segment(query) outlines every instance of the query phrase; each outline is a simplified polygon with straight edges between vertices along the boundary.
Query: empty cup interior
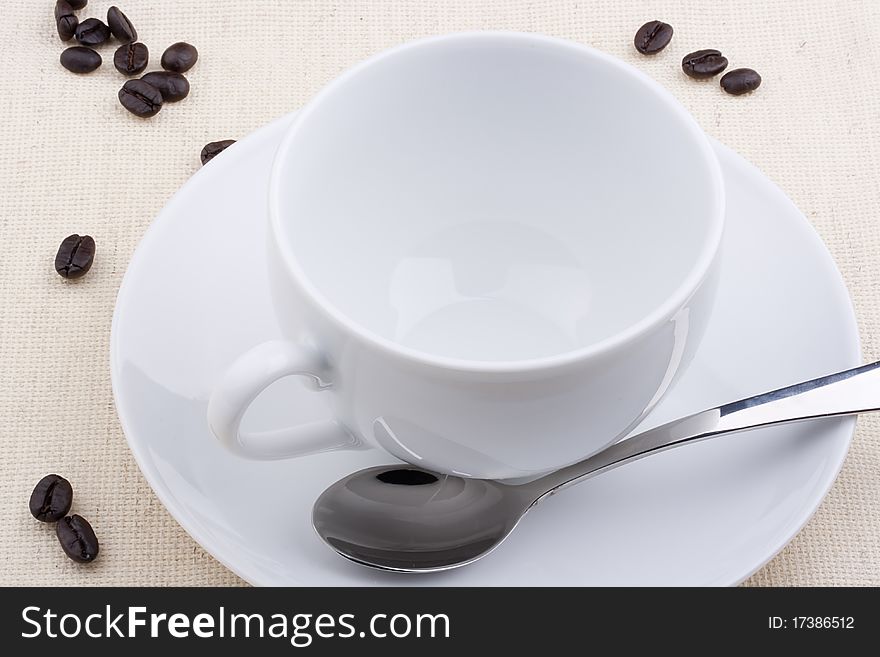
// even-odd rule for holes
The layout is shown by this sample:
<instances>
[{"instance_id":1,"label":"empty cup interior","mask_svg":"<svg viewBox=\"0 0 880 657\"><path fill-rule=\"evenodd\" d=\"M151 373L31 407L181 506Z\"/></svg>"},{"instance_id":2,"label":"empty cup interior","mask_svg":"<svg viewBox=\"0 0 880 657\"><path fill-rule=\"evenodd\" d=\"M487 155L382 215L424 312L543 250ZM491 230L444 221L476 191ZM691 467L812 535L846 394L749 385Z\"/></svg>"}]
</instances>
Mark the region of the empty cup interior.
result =
<instances>
[{"instance_id":1,"label":"empty cup interior","mask_svg":"<svg viewBox=\"0 0 880 657\"><path fill-rule=\"evenodd\" d=\"M306 287L335 313L368 334L430 355L473 361L525 361L589 347L646 321L706 267L720 235L720 189L707 143L691 120L667 95L615 60L583 48L547 39L495 34L463 36L417 43L375 58L331 84L300 116L278 159L274 189L279 237Z\"/></svg>"}]
</instances>

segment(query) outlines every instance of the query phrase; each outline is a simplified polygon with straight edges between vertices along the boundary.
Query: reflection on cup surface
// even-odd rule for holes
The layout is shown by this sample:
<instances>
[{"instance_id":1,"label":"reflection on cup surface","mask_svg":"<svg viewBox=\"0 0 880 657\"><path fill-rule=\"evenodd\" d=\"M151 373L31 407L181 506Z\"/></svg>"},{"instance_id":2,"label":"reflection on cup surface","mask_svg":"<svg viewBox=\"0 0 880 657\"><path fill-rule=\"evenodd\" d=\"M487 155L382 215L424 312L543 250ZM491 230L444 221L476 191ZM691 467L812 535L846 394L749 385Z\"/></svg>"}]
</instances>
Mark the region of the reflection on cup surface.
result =
<instances>
[{"instance_id":1,"label":"reflection on cup surface","mask_svg":"<svg viewBox=\"0 0 880 657\"><path fill-rule=\"evenodd\" d=\"M515 223L473 222L448 227L417 246L393 268L389 290L389 302L397 317L392 337L397 342L423 351L458 358L480 360L523 360L564 352L590 341L593 282L588 262L583 262L560 241L536 228Z\"/></svg>"}]
</instances>

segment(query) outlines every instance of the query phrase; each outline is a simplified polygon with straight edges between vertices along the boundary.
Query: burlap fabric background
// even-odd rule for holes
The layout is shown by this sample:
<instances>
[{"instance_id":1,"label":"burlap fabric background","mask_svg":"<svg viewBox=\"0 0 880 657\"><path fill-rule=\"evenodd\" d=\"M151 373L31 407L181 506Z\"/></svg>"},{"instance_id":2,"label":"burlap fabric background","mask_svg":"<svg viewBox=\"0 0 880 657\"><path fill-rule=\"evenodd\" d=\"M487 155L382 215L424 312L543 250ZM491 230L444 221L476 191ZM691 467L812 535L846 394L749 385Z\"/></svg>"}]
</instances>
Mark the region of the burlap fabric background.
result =
<instances>
[{"instance_id":1,"label":"burlap fabric background","mask_svg":"<svg viewBox=\"0 0 880 657\"><path fill-rule=\"evenodd\" d=\"M31 0L3 6L6 41L0 84L0 472L0 584L233 585L242 583L193 542L158 502L131 457L117 419L111 396L108 361L109 327L116 293L131 254L152 218L172 194L199 166L199 150L209 140L241 137L268 121L299 106L344 68L378 51L413 38L451 31L485 29L536 31L587 43L632 62L667 86L694 114L706 130L759 166L794 199L823 237L844 274L858 314L865 360L880 357L880 7L875 0L767 2L763 0L722 0L696 4L689 0L453 0L447 1L117 0L150 48L155 66L164 47L180 39L197 45L202 58L189 75L193 92L184 102L167 107L151 121L137 120L115 100L122 79L112 66L113 45L101 49L105 65L91 76L76 76L62 69L52 15L53 0ZM782 553L747 582L756 585L880 585L880 421L864 418L838 482L812 521ZM75 510L91 520L102 542L101 559L86 568L64 558L50 529L32 520L26 508L30 489L41 476L52 471L65 474L76 486ZM754 66L764 76L764 86L751 97L733 98L722 93L715 82L700 84L683 77L678 64L683 54L702 47L720 47L735 66ZM92 234L99 252L91 273L77 284L64 283L51 266L59 242L71 232ZM669 49L652 59L635 54L631 41L638 26L655 17L673 23L676 35ZM111 2L92 0L79 15L104 17Z\"/></svg>"}]
</instances>

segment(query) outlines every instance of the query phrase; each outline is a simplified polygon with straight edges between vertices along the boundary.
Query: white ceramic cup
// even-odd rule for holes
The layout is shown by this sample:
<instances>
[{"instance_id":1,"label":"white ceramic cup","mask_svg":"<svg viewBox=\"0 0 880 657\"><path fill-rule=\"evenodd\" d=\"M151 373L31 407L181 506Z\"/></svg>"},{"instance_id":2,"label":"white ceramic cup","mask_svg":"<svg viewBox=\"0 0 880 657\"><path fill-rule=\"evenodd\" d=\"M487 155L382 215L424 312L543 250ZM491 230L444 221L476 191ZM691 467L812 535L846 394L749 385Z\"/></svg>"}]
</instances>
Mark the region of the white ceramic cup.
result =
<instances>
[{"instance_id":1,"label":"white ceramic cup","mask_svg":"<svg viewBox=\"0 0 880 657\"><path fill-rule=\"evenodd\" d=\"M274 459L344 448L381 447L397 458L431 470L483 478L527 478L578 461L620 439L653 407L691 357L711 309L724 214L723 181L710 144L691 116L659 85L624 62L581 45L525 33L470 33L433 38L396 47L356 66L325 87L297 116L278 150L271 179L268 257L274 304L287 338L260 345L238 358L218 384L209 403L208 421L220 441L244 457ZM336 419L257 435L240 431L245 410L261 391L282 376L303 374L331 399Z\"/></svg>"}]
</instances>

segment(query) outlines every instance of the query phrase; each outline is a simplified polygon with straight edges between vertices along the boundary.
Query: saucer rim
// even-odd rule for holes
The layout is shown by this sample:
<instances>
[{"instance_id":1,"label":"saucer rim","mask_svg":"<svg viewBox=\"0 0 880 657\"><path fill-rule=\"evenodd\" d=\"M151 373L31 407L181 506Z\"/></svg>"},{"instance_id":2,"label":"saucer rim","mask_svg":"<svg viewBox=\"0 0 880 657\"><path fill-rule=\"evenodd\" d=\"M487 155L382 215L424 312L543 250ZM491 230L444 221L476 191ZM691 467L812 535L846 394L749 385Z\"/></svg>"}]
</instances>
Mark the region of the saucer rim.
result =
<instances>
[{"instance_id":1,"label":"saucer rim","mask_svg":"<svg viewBox=\"0 0 880 657\"><path fill-rule=\"evenodd\" d=\"M126 441L141 472L162 505L191 538L222 565L244 581L256 586L278 585L264 580L258 573L248 573L248 569L241 567L242 560L228 554L227 545L210 537L165 484L147 454L148 443L135 438L136 432L122 410L125 406L121 383L119 326L126 304L130 302L129 288L139 261L160 232L168 216L173 214L184 193L188 195L210 178L201 168L173 195L147 228L132 256L118 291L111 325L110 348L111 389L118 416ZM860 335L851 296L841 273L816 229L788 196L756 166L711 136L707 135L723 172L725 160L751 171L778 200L785 203L800 216L817 246L817 255L822 254L846 297L848 311L841 321L849 324L850 341L842 350L851 351L852 367L862 362ZM833 464L823 482L812 489L803 507L806 511L792 532L785 532L777 544L768 547L766 557L742 574L717 580L714 586L734 586L740 584L766 565L797 536L813 517L838 477L852 442L857 422L857 417L843 417L835 419L842 432L846 431L845 440L841 440L836 455L829 446L828 462ZM254 137L293 120L295 111L263 125L217 157L228 157L227 151L237 155L260 145Z\"/></svg>"}]
</instances>

